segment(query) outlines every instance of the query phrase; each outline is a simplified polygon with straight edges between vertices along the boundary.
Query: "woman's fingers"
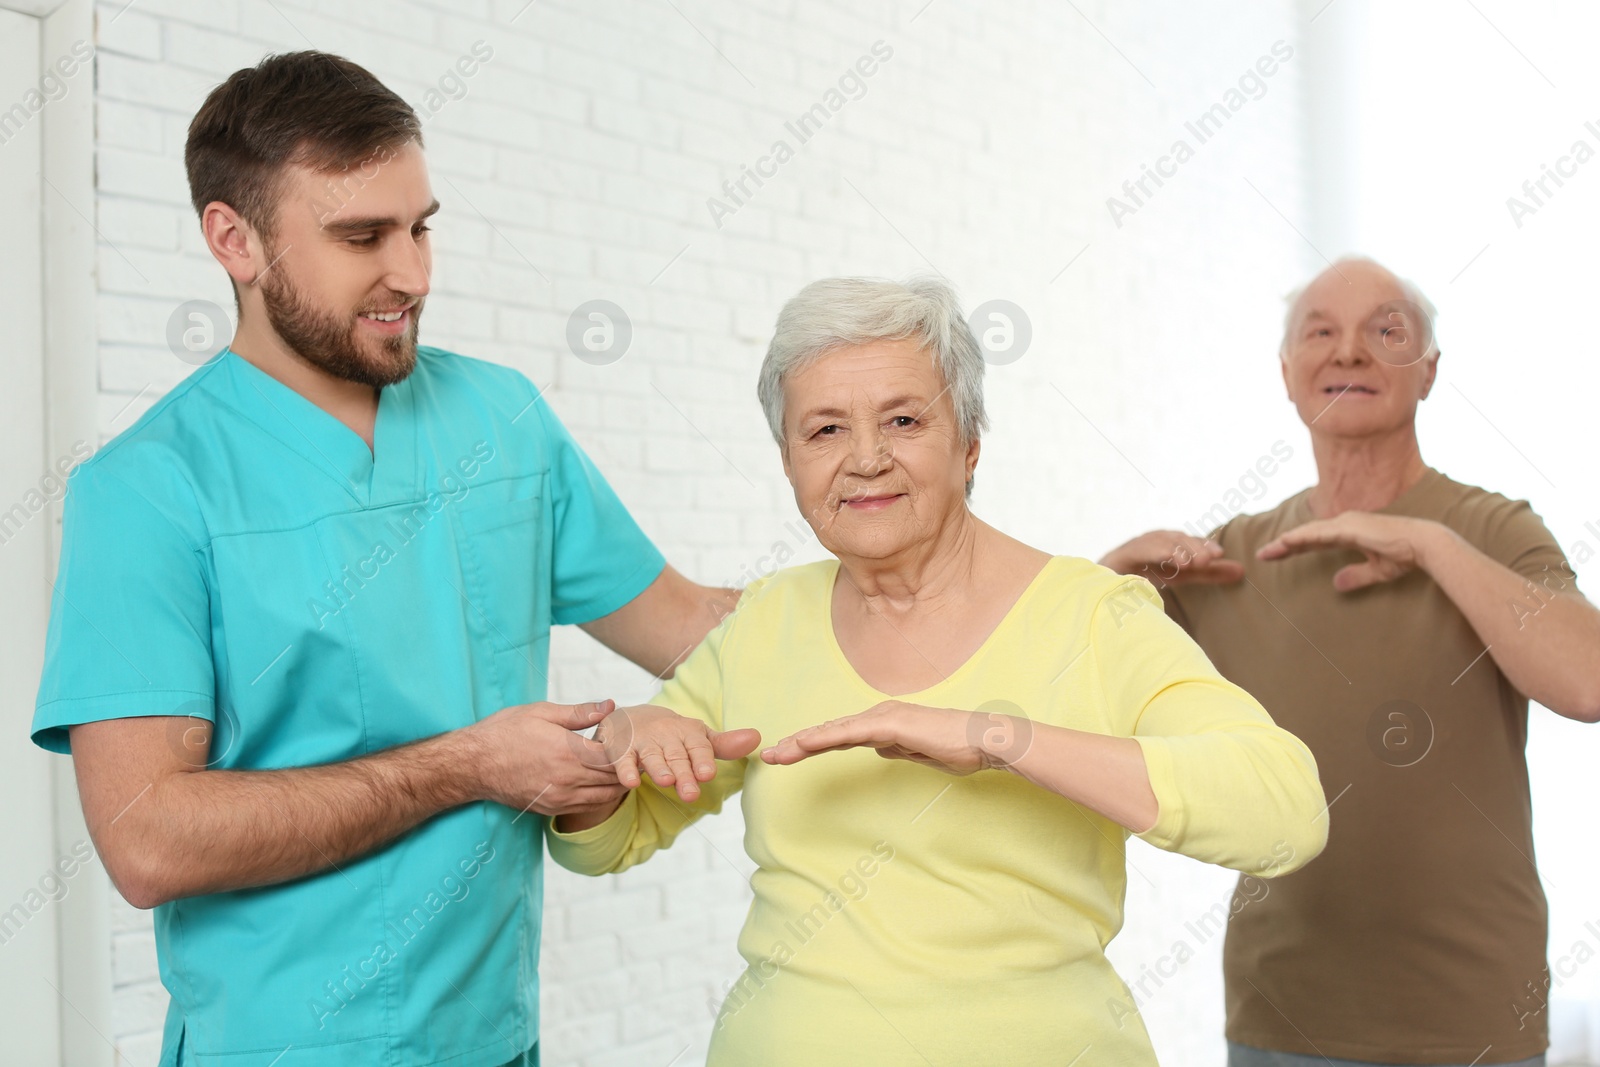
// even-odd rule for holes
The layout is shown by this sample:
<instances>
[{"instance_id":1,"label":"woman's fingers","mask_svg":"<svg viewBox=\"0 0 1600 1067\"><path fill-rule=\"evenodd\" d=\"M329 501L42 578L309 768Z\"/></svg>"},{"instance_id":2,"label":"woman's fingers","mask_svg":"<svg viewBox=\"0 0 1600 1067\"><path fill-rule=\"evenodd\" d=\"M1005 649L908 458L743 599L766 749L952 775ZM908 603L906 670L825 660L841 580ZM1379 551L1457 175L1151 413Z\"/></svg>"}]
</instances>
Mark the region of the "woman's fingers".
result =
<instances>
[{"instance_id":1,"label":"woman's fingers","mask_svg":"<svg viewBox=\"0 0 1600 1067\"><path fill-rule=\"evenodd\" d=\"M710 733L710 744L714 758L725 760L736 760L745 758L760 745L761 737L760 732L750 727L735 730Z\"/></svg>"},{"instance_id":2,"label":"woman's fingers","mask_svg":"<svg viewBox=\"0 0 1600 1067\"><path fill-rule=\"evenodd\" d=\"M763 751L762 759L769 764L792 764L810 756L825 752L864 746L879 747L893 743L879 716L855 715L801 730Z\"/></svg>"},{"instance_id":3,"label":"woman's fingers","mask_svg":"<svg viewBox=\"0 0 1600 1067\"><path fill-rule=\"evenodd\" d=\"M688 761L691 765L694 779L704 782L714 778L716 773L714 752L710 737L701 729L690 733L685 740L685 749Z\"/></svg>"},{"instance_id":4,"label":"woman's fingers","mask_svg":"<svg viewBox=\"0 0 1600 1067\"><path fill-rule=\"evenodd\" d=\"M635 788L641 784L638 760L637 754L630 748L620 754L614 763L618 782L623 786L630 789Z\"/></svg>"},{"instance_id":5,"label":"woman's fingers","mask_svg":"<svg viewBox=\"0 0 1600 1067\"><path fill-rule=\"evenodd\" d=\"M690 803L699 797L699 786L696 771L682 742L674 738L664 746L664 757L674 780L680 799Z\"/></svg>"},{"instance_id":6,"label":"woman's fingers","mask_svg":"<svg viewBox=\"0 0 1600 1067\"><path fill-rule=\"evenodd\" d=\"M674 775L665 758L662 750L658 745L650 744L637 750L640 764L656 785L665 786L674 784Z\"/></svg>"}]
</instances>

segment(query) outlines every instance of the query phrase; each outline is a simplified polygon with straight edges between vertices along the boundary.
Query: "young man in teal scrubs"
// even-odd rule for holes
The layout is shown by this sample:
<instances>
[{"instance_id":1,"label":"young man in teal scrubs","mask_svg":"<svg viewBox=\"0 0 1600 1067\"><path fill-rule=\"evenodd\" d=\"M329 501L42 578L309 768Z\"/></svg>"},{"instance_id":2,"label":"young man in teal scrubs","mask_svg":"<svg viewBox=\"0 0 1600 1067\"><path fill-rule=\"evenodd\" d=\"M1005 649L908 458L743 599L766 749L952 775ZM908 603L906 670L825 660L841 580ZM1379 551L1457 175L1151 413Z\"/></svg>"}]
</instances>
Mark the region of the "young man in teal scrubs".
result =
<instances>
[{"instance_id":1,"label":"young man in teal scrubs","mask_svg":"<svg viewBox=\"0 0 1600 1067\"><path fill-rule=\"evenodd\" d=\"M91 836L115 885L135 907L154 908L160 976L171 995L161 1067L485 1067L536 1062L544 817L609 805L623 790L594 743L577 734L611 707L544 703L550 624L575 624L654 674L665 674L737 600L737 591L701 588L670 569L523 374L416 343L432 263L425 221L435 210L415 112L362 68L326 53L292 53L236 73L211 94L191 124L185 162L207 245L235 283L240 322L232 342L72 475L33 740L72 756Z\"/></svg>"}]
</instances>

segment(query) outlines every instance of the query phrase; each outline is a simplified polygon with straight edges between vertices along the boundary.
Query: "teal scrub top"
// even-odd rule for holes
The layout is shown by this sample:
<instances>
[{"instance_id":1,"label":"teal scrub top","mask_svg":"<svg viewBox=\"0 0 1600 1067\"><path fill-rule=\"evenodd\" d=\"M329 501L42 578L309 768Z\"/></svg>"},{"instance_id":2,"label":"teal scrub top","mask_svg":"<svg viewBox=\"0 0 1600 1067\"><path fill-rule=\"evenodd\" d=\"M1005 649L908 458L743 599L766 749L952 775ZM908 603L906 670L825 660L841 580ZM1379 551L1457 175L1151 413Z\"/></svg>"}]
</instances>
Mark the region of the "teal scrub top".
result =
<instances>
[{"instance_id":1,"label":"teal scrub top","mask_svg":"<svg viewBox=\"0 0 1600 1067\"><path fill-rule=\"evenodd\" d=\"M661 572L665 561L524 375L505 367L422 346L412 375L380 392L373 449L337 419L226 348L70 475L65 503L63 544L31 737L49 751L69 752L67 725L126 716L199 716L214 722L210 767L257 770L339 762L464 726L507 706L545 699L550 626L594 620L630 602ZM445 812L368 856L286 884L179 899L154 909L160 977L171 995L161 1067L496 1066L536 1042L544 820L488 801Z\"/></svg>"}]
</instances>

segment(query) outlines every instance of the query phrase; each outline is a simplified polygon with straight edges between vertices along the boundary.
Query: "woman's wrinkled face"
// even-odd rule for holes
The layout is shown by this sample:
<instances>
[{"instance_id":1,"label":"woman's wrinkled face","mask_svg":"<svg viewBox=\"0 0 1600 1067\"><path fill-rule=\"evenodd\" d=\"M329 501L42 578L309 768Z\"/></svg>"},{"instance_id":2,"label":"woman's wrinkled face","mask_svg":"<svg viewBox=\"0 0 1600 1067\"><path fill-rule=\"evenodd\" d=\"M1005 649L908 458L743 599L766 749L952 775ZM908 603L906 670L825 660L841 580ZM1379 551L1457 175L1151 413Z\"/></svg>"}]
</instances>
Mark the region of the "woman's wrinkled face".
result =
<instances>
[{"instance_id":1,"label":"woman's wrinkled face","mask_svg":"<svg viewBox=\"0 0 1600 1067\"><path fill-rule=\"evenodd\" d=\"M825 547L838 556L883 559L931 539L943 524L965 508L965 487L978 460L979 442L962 443L952 398L929 352L912 339L834 349L785 379L783 462L801 511Z\"/></svg>"}]
</instances>

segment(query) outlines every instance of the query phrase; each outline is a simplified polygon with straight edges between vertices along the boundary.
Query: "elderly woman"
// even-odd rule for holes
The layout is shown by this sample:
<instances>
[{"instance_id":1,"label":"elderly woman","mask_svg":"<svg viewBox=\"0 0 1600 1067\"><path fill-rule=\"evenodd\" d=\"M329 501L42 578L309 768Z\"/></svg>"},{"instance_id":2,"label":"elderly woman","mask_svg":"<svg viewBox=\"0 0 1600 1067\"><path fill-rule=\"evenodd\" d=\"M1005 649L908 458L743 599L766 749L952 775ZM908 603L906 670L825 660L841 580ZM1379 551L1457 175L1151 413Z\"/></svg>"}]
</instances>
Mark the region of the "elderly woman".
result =
<instances>
[{"instance_id":1,"label":"elderly woman","mask_svg":"<svg viewBox=\"0 0 1600 1067\"><path fill-rule=\"evenodd\" d=\"M555 860L584 874L620 871L647 858L741 788L755 896L737 946L749 965L722 1005L711 1047L711 1064L1152 1064L1153 1052L1127 991L1102 952L1121 925L1127 835L1210 862L1271 877L1310 861L1327 839L1323 797L1311 752L1214 667L1164 611L1150 584L1073 556L1053 556L988 527L967 506L985 426L981 354L951 291L941 280L826 279L806 287L781 311L758 390L800 509L833 558L758 580L647 706L617 710L599 731L629 793L612 813L559 817L547 837ZM758 736L775 739L754 758Z\"/></svg>"}]
</instances>

